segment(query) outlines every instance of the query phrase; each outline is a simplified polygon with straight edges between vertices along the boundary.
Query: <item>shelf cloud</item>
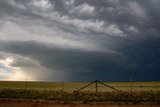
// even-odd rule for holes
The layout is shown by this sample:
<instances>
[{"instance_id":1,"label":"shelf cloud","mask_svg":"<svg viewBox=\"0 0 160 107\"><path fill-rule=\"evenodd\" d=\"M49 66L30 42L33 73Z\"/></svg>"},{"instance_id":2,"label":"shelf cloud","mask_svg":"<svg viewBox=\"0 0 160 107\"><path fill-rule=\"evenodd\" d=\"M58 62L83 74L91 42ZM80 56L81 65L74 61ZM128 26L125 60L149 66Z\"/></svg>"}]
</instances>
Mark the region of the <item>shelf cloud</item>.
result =
<instances>
[{"instance_id":1,"label":"shelf cloud","mask_svg":"<svg viewBox=\"0 0 160 107\"><path fill-rule=\"evenodd\" d=\"M27 79L33 81L92 81L96 79L103 81L127 81L131 78L136 81L159 81L160 79L160 23L160 10L159 6L160 2L157 0L150 0L147 2L144 0L139 1L133 0L97 0L52 0L0 0L0 80L23 80Z\"/></svg>"}]
</instances>

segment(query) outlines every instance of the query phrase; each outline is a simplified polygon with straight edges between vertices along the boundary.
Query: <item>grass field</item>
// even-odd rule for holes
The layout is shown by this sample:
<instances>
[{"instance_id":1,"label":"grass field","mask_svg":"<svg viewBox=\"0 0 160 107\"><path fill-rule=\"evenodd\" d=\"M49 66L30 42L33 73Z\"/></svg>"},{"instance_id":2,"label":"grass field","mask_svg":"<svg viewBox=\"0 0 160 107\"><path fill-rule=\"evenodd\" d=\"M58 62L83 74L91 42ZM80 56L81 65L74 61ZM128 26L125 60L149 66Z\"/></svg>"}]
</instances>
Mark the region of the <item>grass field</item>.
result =
<instances>
[{"instance_id":1,"label":"grass field","mask_svg":"<svg viewBox=\"0 0 160 107\"><path fill-rule=\"evenodd\" d=\"M79 89L84 86L90 83L74 82L42 82L27 82L9 81L0 81L0 89L26 89L26 87L29 91L30 89L39 90L47 90L54 91L52 90L58 91L63 90L67 92L73 92L75 90ZM132 90L135 91L160 91L160 82L133 82L132 85ZM131 91L131 83L129 82L104 82L104 83L117 89L123 91ZM98 91L101 92L107 92L114 91L114 90L103 85L99 84L98 85ZM95 91L95 84L93 84L87 87L83 90L81 91Z\"/></svg>"},{"instance_id":2,"label":"grass field","mask_svg":"<svg viewBox=\"0 0 160 107\"><path fill-rule=\"evenodd\" d=\"M122 91L117 91L117 92L103 85L99 84L98 85L98 91L99 92L95 93L95 84L93 84L84 89L77 93L73 92L76 90L88 84L89 83L73 82L66 82L60 83L62 82L26 82L19 82L1 81L0 84L0 98L7 98L26 99L42 99L53 100L72 101L84 101L82 102L89 101L96 101L100 102L105 101L124 102L154 102L159 103L160 101L160 82L133 82L132 85L132 93L131 90L131 83L127 82L110 82L104 83L115 88Z\"/></svg>"}]
</instances>

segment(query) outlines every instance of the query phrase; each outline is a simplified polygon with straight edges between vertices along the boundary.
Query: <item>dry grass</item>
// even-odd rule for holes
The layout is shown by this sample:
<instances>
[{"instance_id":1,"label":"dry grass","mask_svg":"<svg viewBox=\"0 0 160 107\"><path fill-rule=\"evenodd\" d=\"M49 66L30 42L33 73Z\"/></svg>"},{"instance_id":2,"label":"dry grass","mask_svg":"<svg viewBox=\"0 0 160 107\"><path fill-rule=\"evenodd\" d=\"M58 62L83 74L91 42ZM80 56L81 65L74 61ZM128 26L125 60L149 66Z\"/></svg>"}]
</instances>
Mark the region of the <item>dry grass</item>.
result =
<instances>
[{"instance_id":1,"label":"dry grass","mask_svg":"<svg viewBox=\"0 0 160 107\"><path fill-rule=\"evenodd\" d=\"M57 91L39 90L8 90L4 89L6 90L0 90L0 98L7 98L24 99L40 99L51 100L68 101L75 101L92 102L103 102L107 101L120 102L132 102L136 103L143 102L155 102L159 103L160 101L160 91L148 91L132 92L100 92L96 93L90 92L78 92L80 93L66 92Z\"/></svg>"},{"instance_id":2,"label":"dry grass","mask_svg":"<svg viewBox=\"0 0 160 107\"><path fill-rule=\"evenodd\" d=\"M60 82L27 82L27 85L26 84L26 82L21 82L5 81L0 81L0 89L26 89L26 86L28 90L43 90L58 91L62 90L62 83ZM133 82L133 91L160 91L160 82ZM88 84L89 83L81 82L67 82L63 83L64 87L65 88L63 88L65 92L73 92L73 91L78 89ZM131 89L130 85L131 86L130 82L105 82L105 84L112 86L120 90L125 91L130 91ZM98 91L101 92L109 92L113 91L113 90L100 84L98 84ZM95 84L92 84L92 85L84 89L83 91L95 91Z\"/></svg>"},{"instance_id":3,"label":"dry grass","mask_svg":"<svg viewBox=\"0 0 160 107\"><path fill-rule=\"evenodd\" d=\"M143 102L154 102L159 103L160 101L160 86L159 82L134 82L133 85L133 92L130 92L130 83L128 82L121 82L105 83L120 90L122 91L120 92L116 92L102 85L98 85L98 93L95 93L95 86L94 84L81 91L77 93L72 92L78 89L88 84L89 83L64 83L64 90L62 93L62 83L42 82L29 82L28 81L27 86L25 82L5 82L1 81L0 84L0 98L5 98L24 99L41 99L50 100L69 101L81 101L85 103L86 102L104 102L108 101L117 102L132 102L136 103Z\"/></svg>"}]
</instances>

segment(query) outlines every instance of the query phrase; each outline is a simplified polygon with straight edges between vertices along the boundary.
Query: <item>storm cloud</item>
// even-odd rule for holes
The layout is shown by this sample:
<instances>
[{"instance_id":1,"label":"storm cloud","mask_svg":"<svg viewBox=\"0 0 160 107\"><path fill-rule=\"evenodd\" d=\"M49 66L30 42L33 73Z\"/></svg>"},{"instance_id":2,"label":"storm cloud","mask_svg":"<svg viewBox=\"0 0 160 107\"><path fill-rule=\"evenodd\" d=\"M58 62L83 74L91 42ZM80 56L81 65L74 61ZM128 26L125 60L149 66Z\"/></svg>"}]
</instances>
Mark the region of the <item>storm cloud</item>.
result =
<instances>
[{"instance_id":1,"label":"storm cloud","mask_svg":"<svg viewBox=\"0 0 160 107\"><path fill-rule=\"evenodd\" d=\"M160 21L159 0L148 0L147 2L144 0L139 1L135 0L90 0L16 0L0 0L0 75L0 80L9 80L10 75L15 74L16 78L12 78L12 80L16 80L19 76L16 76L20 71L21 75L21 80L28 78L31 80L58 81L92 81L96 79L103 81L129 81L130 77L137 81L159 81L160 77Z\"/></svg>"}]
</instances>

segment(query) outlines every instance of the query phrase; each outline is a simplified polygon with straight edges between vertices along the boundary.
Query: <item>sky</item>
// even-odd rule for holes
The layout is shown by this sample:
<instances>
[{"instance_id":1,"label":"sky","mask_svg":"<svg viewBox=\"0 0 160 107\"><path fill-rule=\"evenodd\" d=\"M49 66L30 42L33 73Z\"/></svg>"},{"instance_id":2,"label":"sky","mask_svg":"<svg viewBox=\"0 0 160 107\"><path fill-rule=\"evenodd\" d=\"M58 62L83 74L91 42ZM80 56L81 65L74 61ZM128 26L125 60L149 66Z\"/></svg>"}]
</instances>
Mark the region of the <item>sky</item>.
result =
<instances>
[{"instance_id":1,"label":"sky","mask_svg":"<svg viewBox=\"0 0 160 107\"><path fill-rule=\"evenodd\" d=\"M105 81L129 81L131 77L135 81L160 81L160 5L160 0L85 0L0 0L0 80L11 81L25 81L26 79L30 81L92 81L96 80Z\"/></svg>"}]
</instances>

